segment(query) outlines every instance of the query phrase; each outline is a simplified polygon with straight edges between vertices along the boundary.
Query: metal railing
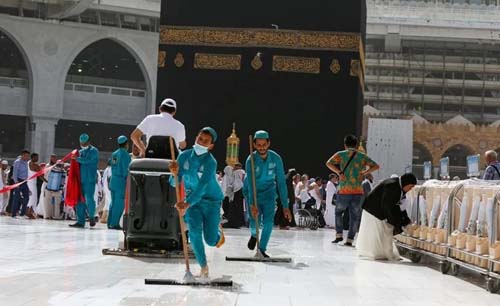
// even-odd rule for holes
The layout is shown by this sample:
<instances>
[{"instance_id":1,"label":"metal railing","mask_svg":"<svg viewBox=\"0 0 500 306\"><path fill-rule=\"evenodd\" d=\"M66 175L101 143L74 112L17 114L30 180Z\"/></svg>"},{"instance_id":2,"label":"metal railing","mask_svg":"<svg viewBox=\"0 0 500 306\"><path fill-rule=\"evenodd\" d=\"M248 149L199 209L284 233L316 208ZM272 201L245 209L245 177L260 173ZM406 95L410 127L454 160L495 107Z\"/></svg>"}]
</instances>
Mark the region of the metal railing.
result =
<instances>
[{"instance_id":1,"label":"metal railing","mask_svg":"<svg viewBox=\"0 0 500 306\"><path fill-rule=\"evenodd\" d=\"M500 7L496 4L484 5L486 4L454 4L438 2L431 3L416 1L382 0L367 0L368 23L375 23L386 20L401 23L407 23L427 25L434 25L479 27L479 28L487 26L489 27L493 24L500 25Z\"/></svg>"},{"instance_id":2,"label":"metal railing","mask_svg":"<svg viewBox=\"0 0 500 306\"><path fill-rule=\"evenodd\" d=\"M0 75L0 86L4 87L17 88L27 88L29 87L29 83L27 79L18 78L8 77L1 77Z\"/></svg>"},{"instance_id":3,"label":"metal railing","mask_svg":"<svg viewBox=\"0 0 500 306\"><path fill-rule=\"evenodd\" d=\"M68 91L83 92L90 93L103 94L107 94L123 96L127 96L144 98L146 96L146 92L142 90L132 89L129 88L111 87L97 85L76 83L72 83L66 82L65 85L65 90Z\"/></svg>"}]
</instances>

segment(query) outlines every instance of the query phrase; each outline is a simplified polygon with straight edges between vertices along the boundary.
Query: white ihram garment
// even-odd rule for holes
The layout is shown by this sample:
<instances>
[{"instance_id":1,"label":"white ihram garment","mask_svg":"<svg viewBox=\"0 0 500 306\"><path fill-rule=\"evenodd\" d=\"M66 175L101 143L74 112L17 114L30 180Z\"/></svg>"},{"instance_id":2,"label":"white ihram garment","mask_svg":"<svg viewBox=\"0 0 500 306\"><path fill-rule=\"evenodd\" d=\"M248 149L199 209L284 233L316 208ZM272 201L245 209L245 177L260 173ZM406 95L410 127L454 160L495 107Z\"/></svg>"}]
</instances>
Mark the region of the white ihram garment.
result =
<instances>
[{"instance_id":1,"label":"white ihram garment","mask_svg":"<svg viewBox=\"0 0 500 306\"><path fill-rule=\"evenodd\" d=\"M34 209L36 208L38 199L37 186L37 179L35 178L33 179L28 181L27 183L30 193L29 199L27 207L31 207ZM30 170L29 165L28 163L28 178L29 178L37 172L35 172Z\"/></svg>"},{"instance_id":2,"label":"white ihram garment","mask_svg":"<svg viewBox=\"0 0 500 306\"><path fill-rule=\"evenodd\" d=\"M393 238L393 231L394 227L385 221L380 220L365 210L363 210L356 246L359 257L375 260L388 260L392 261L399 260L400 256L394 243Z\"/></svg>"}]
</instances>

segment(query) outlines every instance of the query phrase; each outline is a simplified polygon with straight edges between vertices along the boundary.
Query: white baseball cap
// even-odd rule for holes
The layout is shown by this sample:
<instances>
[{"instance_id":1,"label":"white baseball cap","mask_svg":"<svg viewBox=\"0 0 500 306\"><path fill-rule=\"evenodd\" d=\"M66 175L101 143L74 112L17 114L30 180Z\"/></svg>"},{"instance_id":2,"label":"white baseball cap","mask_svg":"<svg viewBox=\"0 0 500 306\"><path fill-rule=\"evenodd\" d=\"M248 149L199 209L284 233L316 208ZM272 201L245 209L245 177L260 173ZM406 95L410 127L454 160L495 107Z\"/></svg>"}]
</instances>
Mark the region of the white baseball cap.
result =
<instances>
[{"instance_id":1,"label":"white baseball cap","mask_svg":"<svg viewBox=\"0 0 500 306\"><path fill-rule=\"evenodd\" d=\"M172 107L176 109L176 101L170 98L166 98L168 99L163 100L161 104L161 106L166 105L164 106Z\"/></svg>"},{"instance_id":2,"label":"white baseball cap","mask_svg":"<svg viewBox=\"0 0 500 306\"><path fill-rule=\"evenodd\" d=\"M1 164L4 165L8 165L9 164L7 160L2 160Z\"/></svg>"}]
</instances>

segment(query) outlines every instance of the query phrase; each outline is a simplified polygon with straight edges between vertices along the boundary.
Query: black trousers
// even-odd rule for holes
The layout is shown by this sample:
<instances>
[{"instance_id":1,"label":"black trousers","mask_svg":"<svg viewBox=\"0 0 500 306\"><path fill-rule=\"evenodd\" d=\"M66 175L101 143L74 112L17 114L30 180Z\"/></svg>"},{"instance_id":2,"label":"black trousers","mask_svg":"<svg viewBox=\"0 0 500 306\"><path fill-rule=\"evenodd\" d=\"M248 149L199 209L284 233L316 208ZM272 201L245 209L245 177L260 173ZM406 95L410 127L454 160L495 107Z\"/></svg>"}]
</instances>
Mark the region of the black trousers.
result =
<instances>
[{"instance_id":1,"label":"black trousers","mask_svg":"<svg viewBox=\"0 0 500 306\"><path fill-rule=\"evenodd\" d=\"M283 206L282 206L280 201L278 199L277 208L277 209L274 220L274 224L280 226L284 227L286 226L295 227L297 226L294 218L293 209L293 203L289 203L289 208L292 213L292 218L290 222L284 217L283 210Z\"/></svg>"},{"instance_id":2,"label":"black trousers","mask_svg":"<svg viewBox=\"0 0 500 306\"><path fill-rule=\"evenodd\" d=\"M224 217L229 221L222 226L228 228L238 228L242 227L245 223L244 218L243 195L242 190L237 191L239 192L234 193L234 198L232 202L229 201L229 198L226 197L223 202Z\"/></svg>"}]
</instances>

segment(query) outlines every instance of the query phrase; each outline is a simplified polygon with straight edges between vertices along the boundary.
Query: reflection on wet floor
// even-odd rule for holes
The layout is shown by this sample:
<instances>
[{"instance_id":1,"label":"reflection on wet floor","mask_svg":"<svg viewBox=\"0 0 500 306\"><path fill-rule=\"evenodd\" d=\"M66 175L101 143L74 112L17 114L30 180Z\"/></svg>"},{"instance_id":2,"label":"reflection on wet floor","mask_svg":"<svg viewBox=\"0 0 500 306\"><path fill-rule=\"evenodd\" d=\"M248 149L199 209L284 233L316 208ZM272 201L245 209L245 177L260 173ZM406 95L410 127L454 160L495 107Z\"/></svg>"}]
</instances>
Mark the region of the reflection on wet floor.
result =
<instances>
[{"instance_id":1,"label":"reflection on wet floor","mask_svg":"<svg viewBox=\"0 0 500 306\"><path fill-rule=\"evenodd\" d=\"M207 256L212 278L226 277L232 279L235 284L233 288L198 288L182 286L148 286L144 284L144 278L164 278L181 280L184 275L184 260L139 259L117 256L102 256L101 249L118 246L118 232L99 227L95 229L70 229L64 221L25 220L0 217L0 306L41 306L46 305L105 306L167 305L192 306L249 305L295 306L378 305L391 306L424 305L439 306L454 305L500 305L500 295L489 293L480 286L479 276L473 274L457 277L443 275L429 263L416 265L405 262L401 264L360 260L356 256L354 249L331 244L333 230L306 231L300 230L274 231L268 249L273 256L285 256L294 258L291 264L244 262L225 262L225 256L254 256L246 247L249 233L246 229L226 231L226 243L221 249L207 248ZM193 273L199 273L199 266L192 260Z\"/></svg>"}]
</instances>

